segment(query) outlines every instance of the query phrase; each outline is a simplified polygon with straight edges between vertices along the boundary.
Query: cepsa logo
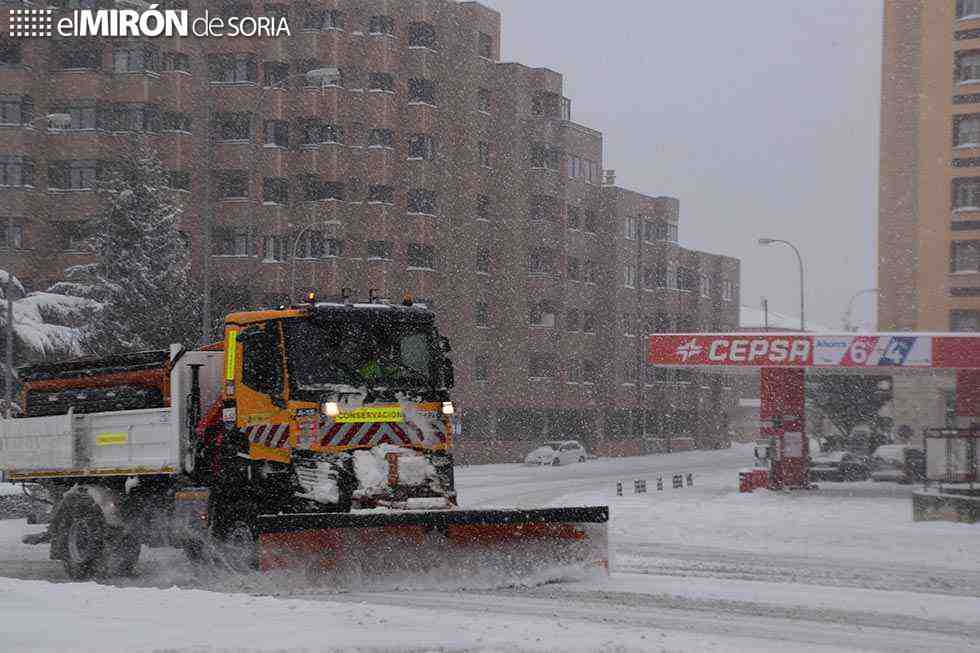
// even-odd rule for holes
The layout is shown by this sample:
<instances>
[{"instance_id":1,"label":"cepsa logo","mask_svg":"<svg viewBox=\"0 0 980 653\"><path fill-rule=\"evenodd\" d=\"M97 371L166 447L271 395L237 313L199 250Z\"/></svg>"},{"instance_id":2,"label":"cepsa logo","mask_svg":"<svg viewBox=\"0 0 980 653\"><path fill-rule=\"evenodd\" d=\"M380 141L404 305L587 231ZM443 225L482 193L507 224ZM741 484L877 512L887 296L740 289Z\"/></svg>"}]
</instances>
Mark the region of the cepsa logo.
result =
<instances>
[{"instance_id":1,"label":"cepsa logo","mask_svg":"<svg viewBox=\"0 0 980 653\"><path fill-rule=\"evenodd\" d=\"M286 17L262 16L223 17L213 16L205 9L204 15L192 18L186 9L159 9L157 4L153 4L144 9L78 9L55 18L52 9L11 9L9 17L9 32L11 37L33 37L58 35L62 37L82 37L91 36L114 37L136 37L179 36L214 37L291 36Z\"/></svg>"},{"instance_id":2,"label":"cepsa logo","mask_svg":"<svg viewBox=\"0 0 980 653\"><path fill-rule=\"evenodd\" d=\"M742 338L726 336L726 337L690 338L685 338L673 349L674 361L650 361L664 363L679 362L695 365L699 364L718 365L795 365L806 366L812 363L812 343L809 337L754 337Z\"/></svg>"}]
</instances>

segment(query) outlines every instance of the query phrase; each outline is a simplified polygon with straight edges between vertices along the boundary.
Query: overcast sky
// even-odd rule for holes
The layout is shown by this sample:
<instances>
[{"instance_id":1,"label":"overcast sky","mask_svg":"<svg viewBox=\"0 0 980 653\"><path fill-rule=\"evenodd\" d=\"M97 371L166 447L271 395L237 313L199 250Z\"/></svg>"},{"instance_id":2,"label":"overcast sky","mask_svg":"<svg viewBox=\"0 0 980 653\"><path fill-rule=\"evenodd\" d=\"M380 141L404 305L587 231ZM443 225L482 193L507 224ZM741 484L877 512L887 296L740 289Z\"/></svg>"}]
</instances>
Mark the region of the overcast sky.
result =
<instances>
[{"instance_id":1,"label":"overcast sky","mask_svg":"<svg viewBox=\"0 0 980 653\"><path fill-rule=\"evenodd\" d=\"M678 0L609 0L600 3L563 0L481 0L503 14L502 59L555 69L565 76L565 95L572 99L573 119L605 133L604 167L617 170L617 184L646 193L679 197L681 205L680 240L687 247L738 257L742 262L741 303L755 307L765 295L772 310L797 315L799 302L798 271L794 254L786 246L759 247L756 238L766 235L792 241L801 251L805 263L807 319L837 329L852 293L876 286L876 245L881 37L881 0L755 0L707 3ZM874 295L866 295L855 302L855 321L870 322L874 316Z\"/></svg>"}]
</instances>

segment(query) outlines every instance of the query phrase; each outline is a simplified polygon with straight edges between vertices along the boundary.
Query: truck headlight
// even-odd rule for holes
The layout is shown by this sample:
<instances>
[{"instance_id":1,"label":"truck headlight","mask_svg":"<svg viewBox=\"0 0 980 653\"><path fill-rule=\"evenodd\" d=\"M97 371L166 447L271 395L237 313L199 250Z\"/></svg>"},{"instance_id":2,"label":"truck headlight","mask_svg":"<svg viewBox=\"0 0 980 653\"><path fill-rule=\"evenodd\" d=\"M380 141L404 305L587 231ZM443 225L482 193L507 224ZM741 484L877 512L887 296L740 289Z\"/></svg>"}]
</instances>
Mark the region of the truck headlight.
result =
<instances>
[{"instance_id":1,"label":"truck headlight","mask_svg":"<svg viewBox=\"0 0 980 653\"><path fill-rule=\"evenodd\" d=\"M451 401L447 401L442 403L441 412L445 415L454 415L454 406Z\"/></svg>"},{"instance_id":2,"label":"truck headlight","mask_svg":"<svg viewBox=\"0 0 980 653\"><path fill-rule=\"evenodd\" d=\"M336 417L340 413L338 403L333 401L329 401L322 404L322 412L326 415L330 417Z\"/></svg>"}]
</instances>

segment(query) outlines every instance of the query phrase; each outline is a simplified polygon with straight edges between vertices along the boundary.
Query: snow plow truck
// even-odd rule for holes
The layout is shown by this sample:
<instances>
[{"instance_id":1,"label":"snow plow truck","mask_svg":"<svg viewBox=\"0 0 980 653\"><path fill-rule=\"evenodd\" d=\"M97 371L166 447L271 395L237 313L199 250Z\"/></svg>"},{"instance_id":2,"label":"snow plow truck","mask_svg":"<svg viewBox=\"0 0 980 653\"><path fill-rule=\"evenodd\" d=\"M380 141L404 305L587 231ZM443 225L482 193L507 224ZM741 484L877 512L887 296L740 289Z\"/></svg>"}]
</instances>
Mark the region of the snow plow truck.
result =
<instances>
[{"instance_id":1,"label":"snow plow truck","mask_svg":"<svg viewBox=\"0 0 980 653\"><path fill-rule=\"evenodd\" d=\"M0 422L0 480L40 487L52 506L48 531L24 538L27 544L50 543L50 558L62 560L69 576L76 580L133 574L143 545L182 547L192 559L208 558L237 571L301 568L307 574L351 573L476 575L499 572L515 577L539 573L544 566L608 569L607 506L538 509L462 509L457 506L452 450L454 405L450 394L454 380L449 341L437 332L434 312L407 297L399 305L380 300L318 302L312 292L303 305L229 314L224 321L224 341L193 350L174 345L170 350L38 364L19 368L21 416Z\"/></svg>"}]
</instances>

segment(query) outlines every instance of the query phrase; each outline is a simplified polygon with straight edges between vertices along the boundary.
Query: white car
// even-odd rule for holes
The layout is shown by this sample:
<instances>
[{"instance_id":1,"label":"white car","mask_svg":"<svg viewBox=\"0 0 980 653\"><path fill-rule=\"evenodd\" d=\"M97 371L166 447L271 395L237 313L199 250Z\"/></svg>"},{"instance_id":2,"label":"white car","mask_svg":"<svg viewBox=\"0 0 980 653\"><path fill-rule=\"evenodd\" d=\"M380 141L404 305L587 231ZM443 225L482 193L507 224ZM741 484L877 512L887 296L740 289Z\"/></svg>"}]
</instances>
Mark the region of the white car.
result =
<instances>
[{"instance_id":1,"label":"white car","mask_svg":"<svg viewBox=\"0 0 980 653\"><path fill-rule=\"evenodd\" d=\"M531 465L552 465L556 466L578 462L584 463L589 455L579 442L572 440L554 441L546 442L541 446L529 453L525 459L525 463Z\"/></svg>"}]
</instances>

